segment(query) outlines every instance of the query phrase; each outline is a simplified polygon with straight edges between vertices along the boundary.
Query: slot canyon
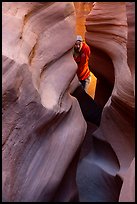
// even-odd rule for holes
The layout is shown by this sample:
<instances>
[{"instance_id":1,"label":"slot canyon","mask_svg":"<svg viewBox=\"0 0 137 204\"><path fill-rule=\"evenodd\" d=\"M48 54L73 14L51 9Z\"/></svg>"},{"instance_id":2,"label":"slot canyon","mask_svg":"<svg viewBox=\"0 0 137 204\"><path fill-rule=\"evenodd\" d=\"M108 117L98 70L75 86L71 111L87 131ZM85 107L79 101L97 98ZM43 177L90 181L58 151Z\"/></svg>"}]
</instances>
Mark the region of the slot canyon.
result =
<instances>
[{"instance_id":1,"label":"slot canyon","mask_svg":"<svg viewBox=\"0 0 137 204\"><path fill-rule=\"evenodd\" d=\"M2 202L135 202L135 2L2 2ZM77 33L81 35L91 50L89 65L92 75L89 89L87 94L81 87L76 74L77 66L73 58L72 50L75 43Z\"/></svg>"}]
</instances>

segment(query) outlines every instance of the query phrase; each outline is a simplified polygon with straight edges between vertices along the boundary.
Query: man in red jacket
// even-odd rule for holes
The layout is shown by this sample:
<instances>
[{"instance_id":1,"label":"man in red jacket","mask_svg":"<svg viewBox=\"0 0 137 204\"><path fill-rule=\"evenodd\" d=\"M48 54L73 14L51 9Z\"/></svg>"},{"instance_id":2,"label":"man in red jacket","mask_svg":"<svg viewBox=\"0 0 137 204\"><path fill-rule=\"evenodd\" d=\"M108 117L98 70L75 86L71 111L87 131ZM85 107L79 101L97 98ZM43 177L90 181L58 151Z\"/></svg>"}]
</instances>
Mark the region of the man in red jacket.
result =
<instances>
[{"instance_id":1,"label":"man in red jacket","mask_svg":"<svg viewBox=\"0 0 137 204\"><path fill-rule=\"evenodd\" d=\"M76 39L76 41L74 47L74 51L73 55L74 59L76 62L78 66L77 73L78 78L82 85L85 90L86 92L88 87L88 86L91 80L91 73L89 69L88 63L90 54L90 48L85 42L84 43L82 38L79 34Z\"/></svg>"}]
</instances>

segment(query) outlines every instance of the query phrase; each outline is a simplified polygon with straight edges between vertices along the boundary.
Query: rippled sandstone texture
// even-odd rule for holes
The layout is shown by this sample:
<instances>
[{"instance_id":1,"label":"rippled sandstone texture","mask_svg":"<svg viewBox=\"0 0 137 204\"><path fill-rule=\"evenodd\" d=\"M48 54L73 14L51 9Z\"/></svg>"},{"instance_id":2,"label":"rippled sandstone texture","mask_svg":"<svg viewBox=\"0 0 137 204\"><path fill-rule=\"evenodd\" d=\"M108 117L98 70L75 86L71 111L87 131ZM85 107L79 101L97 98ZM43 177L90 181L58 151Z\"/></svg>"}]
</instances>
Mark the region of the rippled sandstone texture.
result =
<instances>
[{"instance_id":1,"label":"rippled sandstone texture","mask_svg":"<svg viewBox=\"0 0 137 204\"><path fill-rule=\"evenodd\" d=\"M75 181L77 161L77 151L85 135L86 125L81 113L77 100L69 94L78 86L77 80L72 82L76 72L76 66L72 58L71 49L75 41L75 29L74 8L72 3L51 3L34 2L18 3L6 2L2 4L3 6L3 37L2 41L3 49L3 76L2 80L3 96L3 150L2 154L3 188L3 200L11 202L21 201L23 202L30 201L61 201L65 202L76 201L77 190ZM77 181L80 201L97 202L134 201L134 166L135 162L134 155L134 42L134 25L133 21L134 17L134 3L115 2L94 3L93 8L87 19L86 26L86 41L92 48L91 63L92 71L100 81L102 86L97 85L95 100L103 107L104 107L100 127L92 135L93 129L89 122L86 134L87 144L78 167L77 176ZM123 185L121 184L120 176L123 180Z\"/></svg>"},{"instance_id":2,"label":"rippled sandstone texture","mask_svg":"<svg viewBox=\"0 0 137 204\"><path fill-rule=\"evenodd\" d=\"M77 191L75 181L75 175L77 160L76 153L84 138L86 129L86 124L77 101L70 93L78 85L78 81L74 79L77 68L72 56L72 48L75 41L75 21L74 4L67 2L62 3L42 2L2 2L2 9L3 13L2 20L2 42L3 66L2 89L3 102L2 111L2 128L3 126L2 139L3 144L2 151L2 179L3 201L12 202L37 202L60 201L67 202L72 200L75 201L77 195ZM71 84L72 79L74 83Z\"/></svg>"},{"instance_id":3,"label":"rippled sandstone texture","mask_svg":"<svg viewBox=\"0 0 137 204\"><path fill-rule=\"evenodd\" d=\"M81 160L78 170L78 177L77 179L79 187L81 201L92 202L100 202L135 201L135 158L134 149L135 151L134 143L135 145L134 136L135 130L134 115L135 111L134 68L135 70L134 62L135 24L135 6L134 2L129 3L121 2L95 2L91 11L86 20L86 31L85 36L86 42L91 46L91 57L90 62L91 66L91 70L98 79L95 97L96 102L103 107L101 122L100 127L92 134L92 141L88 140L91 143L88 154ZM80 179L82 180L82 184L80 183Z\"/></svg>"}]
</instances>

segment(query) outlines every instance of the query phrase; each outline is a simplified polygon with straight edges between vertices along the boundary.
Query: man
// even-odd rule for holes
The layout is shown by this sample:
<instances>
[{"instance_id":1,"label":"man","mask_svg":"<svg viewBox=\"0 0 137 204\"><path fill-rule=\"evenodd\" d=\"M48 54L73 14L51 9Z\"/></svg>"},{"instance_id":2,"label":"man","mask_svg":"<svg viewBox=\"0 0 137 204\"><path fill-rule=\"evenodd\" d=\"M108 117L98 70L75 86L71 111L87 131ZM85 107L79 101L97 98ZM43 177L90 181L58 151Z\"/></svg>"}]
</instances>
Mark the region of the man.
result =
<instances>
[{"instance_id":1,"label":"man","mask_svg":"<svg viewBox=\"0 0 137 204\"><path fill-rule=\"evenodd\" d=\"M91 73L89 69L88 63L90 54L90 49L88 45L85 42L84 43L82 38L79 34L76 39L76 41L74 47L74 51L73 55L74 59L76 62L78 66L77 75L79 79L79 80L81 83L86 92L87 92L88 86L90 82L91 78Z\"/></svg>"}]
</instances>

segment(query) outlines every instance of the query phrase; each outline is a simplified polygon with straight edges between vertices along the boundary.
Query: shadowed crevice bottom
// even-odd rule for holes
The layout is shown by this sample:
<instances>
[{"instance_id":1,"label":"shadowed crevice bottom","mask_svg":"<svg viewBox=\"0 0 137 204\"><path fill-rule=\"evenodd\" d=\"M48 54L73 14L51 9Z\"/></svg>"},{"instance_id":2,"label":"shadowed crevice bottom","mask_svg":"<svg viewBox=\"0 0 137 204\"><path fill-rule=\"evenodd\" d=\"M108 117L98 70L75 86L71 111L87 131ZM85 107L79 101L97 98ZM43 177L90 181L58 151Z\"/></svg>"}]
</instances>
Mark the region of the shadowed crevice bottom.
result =
<instances>
[{"instance_id":1,"label":"shadowed crevice bottom","mask_svg":"<svg viewBox=\"0 0 137 204\"><path fill-rule=\"evenodd\" d=\"M122 186L122 181L120 177L118 175L114 176L110 175L95 164L87 162L85 162L79 166L77 174L77 183L79 191L79 198L80 202L118 202L119 198L120 191Z\"/></svg>"},{"instance_id":2,"label":"shadowed crevice bottom","mask_svg":"<svg viewBox=\"0 0 137 204\"><path fill-rule=\"evenodd\" d=\"M98 105L96 103L92 98L92 97L87 94L81 85L73 92L73 94L72 95L77 98L78 101L82 112L84 117L86 121L90 122L98 126L100 125L102 110L102 108Z\"/></svg>"}]
</instances>

